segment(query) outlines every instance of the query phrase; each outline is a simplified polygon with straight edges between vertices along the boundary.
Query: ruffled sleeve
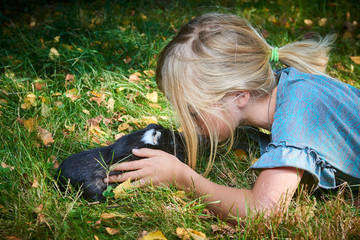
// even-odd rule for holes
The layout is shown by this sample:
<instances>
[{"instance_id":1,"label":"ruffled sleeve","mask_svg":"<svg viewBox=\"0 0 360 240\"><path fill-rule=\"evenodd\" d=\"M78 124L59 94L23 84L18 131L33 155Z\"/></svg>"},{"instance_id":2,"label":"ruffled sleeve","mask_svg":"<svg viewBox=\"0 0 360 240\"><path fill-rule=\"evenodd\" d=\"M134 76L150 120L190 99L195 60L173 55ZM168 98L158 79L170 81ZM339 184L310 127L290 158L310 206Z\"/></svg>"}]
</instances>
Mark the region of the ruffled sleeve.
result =
<instances>
[{"instance_id":1,"label":"ruffled sleeve","mask_svg":"<svg viewBox=\"0 0 360 240\"><path fill-rule=\"evenodd\" d=\"M255 163L251 168L256 169L263 169L281 167L293 167L305 170L306 174L312 175L312 184L316 187L318 186L322 188L332 188L336 187L336 182L335 177L336 169L335 169L323 159L320 156L317 152L312 149L308 147L300 147L288 144L284 141L275 143L273 142L269 144L265 150L265 152Z\"/></svg>"}]
</instances>

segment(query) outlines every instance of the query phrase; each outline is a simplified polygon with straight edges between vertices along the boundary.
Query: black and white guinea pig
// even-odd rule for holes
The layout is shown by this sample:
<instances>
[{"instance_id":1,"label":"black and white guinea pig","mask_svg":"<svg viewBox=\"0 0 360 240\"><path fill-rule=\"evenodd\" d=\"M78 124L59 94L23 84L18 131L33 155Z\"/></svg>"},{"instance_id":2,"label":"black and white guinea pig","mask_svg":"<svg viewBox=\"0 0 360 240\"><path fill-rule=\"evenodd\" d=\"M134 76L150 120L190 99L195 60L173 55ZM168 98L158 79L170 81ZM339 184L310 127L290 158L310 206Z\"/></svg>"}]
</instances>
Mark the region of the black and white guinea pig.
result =
<instances>
[{"instance_id":1,"label":"black and white guinea pig","mask_svg":"<svg viewBox=\"0 0 360 240\"><path fill-rule=\"evenodd\" d=\"M115 184L107 184L102 181L108 174L113 175L120 172L109 172L110 165L125 161L131 161L141 159L132 154L132 149L149 148L162 150L176 156L180 161L184 162L185 158L185 146L179 133L171 131L157 124L149 124L146 128L133 132L122 137L110 146L92 149L75 154L64 160L60 165L57 177L59 182L59 186L64 190L68 182L74 187L83 189L83 197L89 200L98 201L105 199L102 193L106 190L108 185L117 185Z\"/></svg>"}]
</instances>

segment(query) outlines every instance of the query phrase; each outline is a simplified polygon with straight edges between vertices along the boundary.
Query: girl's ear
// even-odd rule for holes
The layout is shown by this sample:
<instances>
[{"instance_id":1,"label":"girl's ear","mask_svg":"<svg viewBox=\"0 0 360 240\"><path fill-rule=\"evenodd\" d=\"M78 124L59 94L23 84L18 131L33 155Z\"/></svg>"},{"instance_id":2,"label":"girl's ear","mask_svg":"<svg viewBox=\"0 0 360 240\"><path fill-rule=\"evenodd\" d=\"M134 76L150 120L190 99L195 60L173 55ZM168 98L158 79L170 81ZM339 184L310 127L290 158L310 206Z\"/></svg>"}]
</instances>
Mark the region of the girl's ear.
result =
<instances>
[{"instance_id":1,"label":"girl's ear","mask_svg":"<svg viewBox=\"0 0 360 240\"><path fill-rule=\"evenodd\" d=\"M235 96L236 101L236 105L237 104L239 108L244 108L249 101L250 99L250 91L246 90L242 91L240 91L236 93L236 98Z\"/></svg>"}]
</instances>

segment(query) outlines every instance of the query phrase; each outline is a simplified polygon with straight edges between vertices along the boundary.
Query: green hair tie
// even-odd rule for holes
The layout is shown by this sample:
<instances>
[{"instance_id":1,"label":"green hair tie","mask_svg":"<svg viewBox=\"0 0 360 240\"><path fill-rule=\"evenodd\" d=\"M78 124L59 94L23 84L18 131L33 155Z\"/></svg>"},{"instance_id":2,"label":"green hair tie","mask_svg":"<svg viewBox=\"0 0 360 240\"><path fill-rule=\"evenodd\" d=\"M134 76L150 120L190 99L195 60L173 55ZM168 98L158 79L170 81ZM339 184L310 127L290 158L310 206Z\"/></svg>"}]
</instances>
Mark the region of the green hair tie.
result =
<instances>
[{"instance_id":1,"label":"green hair tie","mask_svg":"<svg viewBox=\"0 0 360 240\"><path fill-rule=\"evenodd\" d=\"M270 61L275 63L279 61L279 57L278 53L277 49L278 51L278 47L276 47L272 49L271 57Z\"/></svg>"}]
</instances>

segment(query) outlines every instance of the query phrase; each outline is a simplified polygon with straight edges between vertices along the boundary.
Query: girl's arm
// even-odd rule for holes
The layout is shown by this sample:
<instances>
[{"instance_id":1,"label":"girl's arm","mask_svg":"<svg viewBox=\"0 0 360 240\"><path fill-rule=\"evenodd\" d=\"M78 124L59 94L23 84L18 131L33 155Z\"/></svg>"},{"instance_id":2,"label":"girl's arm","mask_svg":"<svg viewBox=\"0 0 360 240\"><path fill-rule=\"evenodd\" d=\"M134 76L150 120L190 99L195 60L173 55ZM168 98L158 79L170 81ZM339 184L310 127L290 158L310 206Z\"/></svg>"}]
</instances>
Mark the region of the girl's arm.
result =
<instances>
[{"instance_id":1,"label":"girl's arm","mask_svg":"<svg viewBox=\"0 0 360 240\"><path fill-rule=\"evenodd\" d=\"M104 180L110 182L122 182L130 178L135 181L133 185L143 185L147 184L151 181L154 185L172 183L188 191L194 191L200 196L206 196L205 201L209 202L208 208L220 217L225 218L229 215L243 217L247 216L247 211L256 212L261 212L265 211L266 214L284 209L286 209L302 177L303 170L290 167L286 167L262 170L252 190L242 189L238 189L220 185L210 181L197 173L187 165L181 162L174 156L159 150L147 149L141 149L132 152L137 156L147 158L141 160L122 163L115 167L114 170L129 171L121 175L115 175Z\"/></svg>"}]
</instances>

